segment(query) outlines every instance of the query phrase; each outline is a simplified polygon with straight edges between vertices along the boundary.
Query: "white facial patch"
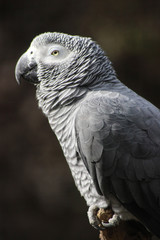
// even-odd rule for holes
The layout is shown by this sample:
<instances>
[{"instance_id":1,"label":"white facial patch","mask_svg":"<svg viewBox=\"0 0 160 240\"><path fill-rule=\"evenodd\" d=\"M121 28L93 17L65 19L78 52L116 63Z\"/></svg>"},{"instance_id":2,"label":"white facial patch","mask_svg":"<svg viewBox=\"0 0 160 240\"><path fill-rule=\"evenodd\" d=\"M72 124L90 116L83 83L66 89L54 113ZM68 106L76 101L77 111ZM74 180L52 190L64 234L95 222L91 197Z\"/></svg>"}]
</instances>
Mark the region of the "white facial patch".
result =
<instances>
[{"instance_id":1,"label":"white facial patch","mask_svg":"<svg viewBox=\"0 0 160 240\"><path fill-rule=\"evenodd\" d=\"M57 44L50 44L46 46L42 46L38 49L37 53L38 53L36 57L37 57L37 62L40 58L41 63L43 61L44 64L51 65L63 64L67 62L67 61L71 61L75 53L66 48L61 45Z\"/></svg>"}]
</instances>

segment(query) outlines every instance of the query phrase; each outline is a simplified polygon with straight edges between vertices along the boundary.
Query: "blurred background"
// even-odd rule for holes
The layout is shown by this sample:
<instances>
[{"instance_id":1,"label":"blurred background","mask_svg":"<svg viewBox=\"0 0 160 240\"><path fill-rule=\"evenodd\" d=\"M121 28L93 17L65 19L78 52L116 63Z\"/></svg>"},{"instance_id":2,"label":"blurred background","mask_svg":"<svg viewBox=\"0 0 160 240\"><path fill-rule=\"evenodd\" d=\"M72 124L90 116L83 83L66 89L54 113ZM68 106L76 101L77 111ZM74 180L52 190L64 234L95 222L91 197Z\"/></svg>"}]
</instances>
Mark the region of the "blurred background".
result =
<instances>
[{"instance_id":1,"label":"blurred background","mask_svg":"<svg viewBox=\"0 0 160 240\"><path fill-rule=\"evenodd\" d=\"M59 145L55 136L52 132L46 119L38 108L35 96L35 87L23 81L19 87L15 81L14 72L15 64L20 56L28 47L32 39L38 34L49 31L55 31L91 37L99 43L112 61L120 80L160 108L160 0L121 0L117 1L109 0L57 0L34 1L30 0L25 1L17 0L0 0L0 7L0 129L0 240L22 240L44 239L48 240L55 239L98 239L98 232L89 225L86 213L87 208L83 199L77 191Z\"/></svg>"}]
</instances>

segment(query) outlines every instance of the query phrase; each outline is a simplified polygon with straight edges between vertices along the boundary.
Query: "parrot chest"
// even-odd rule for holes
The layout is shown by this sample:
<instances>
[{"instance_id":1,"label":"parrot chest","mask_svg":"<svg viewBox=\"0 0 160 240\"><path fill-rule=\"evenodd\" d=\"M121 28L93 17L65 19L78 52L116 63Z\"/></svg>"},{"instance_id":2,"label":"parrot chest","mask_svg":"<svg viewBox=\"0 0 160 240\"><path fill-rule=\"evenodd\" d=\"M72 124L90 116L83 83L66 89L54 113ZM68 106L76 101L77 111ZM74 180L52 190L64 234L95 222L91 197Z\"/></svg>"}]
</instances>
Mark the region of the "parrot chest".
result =
<instances>
[{"instance_id":1,"label":"parrot chest","mask_svg":"<svg viewBox=\"0 0 160 240\"><path fill-rule=\"evenodd\" d=\"M76 109L77 110L70 109L70 112L67 108L62 111L56 112L53 116L49 118L49 122L52 129L55 133L58 139L63 151L65 157L70 169L75 182L76 187L77 187L80 192L80 194L84 197L86 201L88 206L93 205L93 204L100 205L105 207L108 206L104 197L99 195L96 190L93 181L84 164L77 151L77 144L74 125L75 127L75 111L79 111Z\"/></svg>"}]
</instances>

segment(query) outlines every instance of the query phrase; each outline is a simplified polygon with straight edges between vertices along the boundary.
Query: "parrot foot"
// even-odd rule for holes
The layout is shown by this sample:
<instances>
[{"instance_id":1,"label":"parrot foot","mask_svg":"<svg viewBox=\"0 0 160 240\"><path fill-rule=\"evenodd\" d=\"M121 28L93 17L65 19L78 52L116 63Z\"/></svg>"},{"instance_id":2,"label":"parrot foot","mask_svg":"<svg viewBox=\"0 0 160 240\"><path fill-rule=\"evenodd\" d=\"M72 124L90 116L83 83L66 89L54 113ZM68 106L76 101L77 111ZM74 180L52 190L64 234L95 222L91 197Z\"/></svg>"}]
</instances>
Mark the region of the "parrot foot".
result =
<instances>
[{"instance_id":1,"label":"parrot foot","mask_svg":"<svg viewBox=\"0 0 160 240\"><path fill-rule=\"evenodd\" d=\"M100 208L95 205L91 205L88 210L87 214L88 214L89 223L95 228L99 230L104 230L106 227L102 225L102 221L101 223L100 219L98 219L97 214L99 209Z\"/></svg>"},{"instance_id":2,"label":"parrot foot","mask_svg":"<svg viewBox=\"0 0 160 240\"><path fill-rule=\"evenodd\" d=\"M109 209L107 215L104 219L100 217L99 213L100 213L99 209L100 210L98 206L94 205L93 205L89 207L88 212L88 218L91 225L95 228L99 230L103 230L110 227L114 227L118 225L119 225L120 221L120 219L119 215L114 213L114 212ZM107 210L103 209L102 212L103 210L102 216L103 214L103 213ZM97 214L98 212L98 216ZM108 217L109 215L109 219ZM110 215L111 214L113 215Z\"/></svg>"}]
</instances>

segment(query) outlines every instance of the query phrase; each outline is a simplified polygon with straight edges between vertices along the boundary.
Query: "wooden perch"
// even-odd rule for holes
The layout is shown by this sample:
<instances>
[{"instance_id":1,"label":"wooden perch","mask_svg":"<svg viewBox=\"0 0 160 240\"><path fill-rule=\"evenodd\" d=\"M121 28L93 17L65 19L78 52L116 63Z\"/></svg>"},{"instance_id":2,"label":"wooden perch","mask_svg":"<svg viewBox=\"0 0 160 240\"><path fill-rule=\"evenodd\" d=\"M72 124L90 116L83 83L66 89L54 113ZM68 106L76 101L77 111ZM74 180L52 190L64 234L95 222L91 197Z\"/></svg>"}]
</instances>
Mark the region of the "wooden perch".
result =
<instances>
[{"instance_id":1,"label":"wooden perch","mask_svg":"<svg viewBox=\"0 0 160 240\"><path fill-rule=\"evenodd\" d=\"M104 229L106 230L101 230L99 236L100 240L151 240L152 235L148 232L144 226L138 222L131 220L133 221L121 221L119 225L115 227L111 227ZM102 222L108 222L109 219L113 216L113 212L111 208L106 208L108 209L100 209L97 214L97 216L101 221Z\"/></svg>"}]
</instances>

